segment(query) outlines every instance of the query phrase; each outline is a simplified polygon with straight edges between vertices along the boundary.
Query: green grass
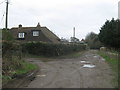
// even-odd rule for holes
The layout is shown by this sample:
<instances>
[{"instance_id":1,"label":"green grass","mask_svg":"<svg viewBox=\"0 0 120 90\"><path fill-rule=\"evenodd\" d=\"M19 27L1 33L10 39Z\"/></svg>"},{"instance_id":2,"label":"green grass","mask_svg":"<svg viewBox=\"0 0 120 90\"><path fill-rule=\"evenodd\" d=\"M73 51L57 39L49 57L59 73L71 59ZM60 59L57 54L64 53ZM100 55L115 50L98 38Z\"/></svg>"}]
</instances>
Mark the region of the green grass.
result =
<instances>
[{"instance_id":1,"label":"green grass","mask_svg":"<svg viewBox=\"0 0 120 90\"><path fill-rule=\"evenodd\" d=\"M119 49L118 51L113 49L110 49L112 50L108 50L112 53L118 54L119 53Z\"/></svg>"},{"instance_id":2,"label":"green grass","mask_svg":"<svg viewBox=\"0 0 120 90\"><path fill-rule=\"evenodd\" d=\"M115 76L113 80L113 82L115 85L115 87L118 87L118 85L116 85L118 82L118 80L120 77L118 74L118 62L119 64L118 60L119 59L117 59L113 57L113 58L108 55L108 53L104 52L98 52L99 55L103 57L108 64L109 64L113 71Z\"/></svg>"},{"instance_id":3,"label":"green grass","mask_svg":"<svg viewBox=\"0 0 120 90\"><path fill-rule=\"evenodd\" d=\"M5 83L13 79L9 76L2 75L2 82Z\"/></svg>"},{"instance_id":4,"label":"green grass","mask_svg":"<svg viewBox=\"0 0 120 90\"><path fill-rule=\"evenodd\" d=\"M24 74L30 71L37 69L37 66L33 64L26 62L25 62L20 63L24 66L23 67L19 69L18 69L14 72L17 74Z\"/></svg>"},{"instance_id":5,"label":"green grass","mask_svg":"<svg viewBox=\"0 0 120 90\"><path fill-rule=\"evenodd\" d=\"M14 78L11 77L15 74L18 75L22 75L27 73L38 68L38 66L34 64L32 64L28 62L21 60L20 62L22 66L23 67L15 68L13 71L12 70L10 75L2 75L2 83L5 84L8 82L13 80Z\"/></svg>"},{"instance_id":6,"label":"green grass","mask_svg":"<svg viewBox=\"0 0 120 90\"><path fill-rule=\"evenodd\" d=\"M109 56L104 52L99 52L99 55L103 57L110 66L112 67L113 71L118 72L118 60L114 58L112 58Z\"/></svg>"}]
</instances>

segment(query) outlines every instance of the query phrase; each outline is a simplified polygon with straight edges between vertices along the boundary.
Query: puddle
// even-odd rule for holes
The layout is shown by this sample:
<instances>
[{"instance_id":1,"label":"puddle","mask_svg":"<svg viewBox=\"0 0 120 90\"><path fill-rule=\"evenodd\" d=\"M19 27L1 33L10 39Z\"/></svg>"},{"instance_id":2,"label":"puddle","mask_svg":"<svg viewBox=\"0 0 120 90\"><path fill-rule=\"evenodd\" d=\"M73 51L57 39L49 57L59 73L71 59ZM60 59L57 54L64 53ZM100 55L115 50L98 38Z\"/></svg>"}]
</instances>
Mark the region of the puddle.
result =
<instances>
[{"instance_id":1,"label":"puddle","mask_svg":"<svg viewBox=\"0 0 120 90\"><path fill-rule=\"evenodd\" d=\"M97 58L99 56L94 56L94 58Z\"/></svg>"},{"instance_id":2,"label":"puddle","mask_svg":"<svg viewBox=\"0 0 120 90\"><path fill-rule=\"evenodd\" d=\"M89 63L91 62L85 61L79 61L82 63Z\"/></svg>"},{"instance_id":3,"label":"puddle","mask_svg":"<svg viewBox=\"0 0 120 90\"><path fill-rule=\"evenodd\" d=\"M85 63L87 61L80 61L81 63Z\"/></svg>"},{"instance_id":4,"label":"puddle","mask_svg":"<svg viewBox=\"0 0 120 90\"><path fill-rule=\"evenodd\" d=\"M105 61L105 59L103 58L100 60Z\"/></svg>"},{"instance_id":5,"label":"puddle","mask_svg":"<svg viewBox=\"0 0 120 90\"><path fill-rule=\"evenodd\" d=\"M37 75L37 77L45 77L47 75Z\"/></svg>"},{"instance_id":6,"label":"puddle","mask_svg":"<svg viewBox=\"0 0 120 90\"><path fill-rule=\"evenodd\" d=\"M35 73L30 73L32 74L28 75L29 78L31 76Z\"/></svg>"},{"instance_id":7,"label":"puddle","mask_svg":"<svg viewBox=\"0 0 120 90\"><path fill-rule=\"evenodd\" d=\"M96 66L94 65L88 64L84 64L83 67L86 68L94 68Z\"/></svg>"}]
</instances>

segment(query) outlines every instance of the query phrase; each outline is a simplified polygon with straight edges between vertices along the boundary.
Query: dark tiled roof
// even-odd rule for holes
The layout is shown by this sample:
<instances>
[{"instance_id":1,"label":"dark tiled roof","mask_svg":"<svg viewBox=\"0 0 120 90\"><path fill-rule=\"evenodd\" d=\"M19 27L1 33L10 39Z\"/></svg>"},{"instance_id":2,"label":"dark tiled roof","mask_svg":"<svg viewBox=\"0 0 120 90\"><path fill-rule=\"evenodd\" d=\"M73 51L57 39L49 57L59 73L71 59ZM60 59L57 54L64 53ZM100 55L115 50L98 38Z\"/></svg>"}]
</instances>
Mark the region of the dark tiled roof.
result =
<instances>
[{"instance_id":1,"label":"dark tiled roof","mask_svg":"<svg viewBox=\"0 0 120 90\"><path fill-rule=\"evenodd\" d=\"M39 26L35 27L19 27L21 28L17 27L14 27L10 29L10 31L16 39L18 37L18 33L20 32L24 32L27 33L26 40L29 41L34 41L35 36L34 38L32 35L32 31L31 33L32 30L36 30L40 31L40 37L37 37L37 39L35 41L37 40L38 41L42 41L45 42L43 41L47 42L58 43L60 43L59 39L60 41L59 37L58 37L51 31L46 27L42 27Z\"/></svg>"}]
</instances>

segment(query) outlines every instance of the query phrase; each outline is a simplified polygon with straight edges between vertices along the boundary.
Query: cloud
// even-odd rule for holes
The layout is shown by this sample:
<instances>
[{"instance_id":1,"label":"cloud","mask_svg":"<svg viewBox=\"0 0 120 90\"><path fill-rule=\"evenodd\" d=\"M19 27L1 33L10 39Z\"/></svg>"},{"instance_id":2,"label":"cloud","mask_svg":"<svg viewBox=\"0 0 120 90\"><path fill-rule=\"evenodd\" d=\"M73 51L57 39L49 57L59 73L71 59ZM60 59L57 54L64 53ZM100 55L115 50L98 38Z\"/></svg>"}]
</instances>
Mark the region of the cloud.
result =
<instances>
[{"instance_id":1,"label":"cloud","mask_svg":"<svg viewBox=\"0 0 120 90\"><path fill-rule=\"evenodd\" d=\"M72 35L73 31L73 27L76 27L76 37L80 38L78 39L85 38L85 37L86 34L92 31L96 33L99 33L99 28L103 25L106 20L106 19L110 19L113 17L117 18L117 8L118 0L11 0L11 4L9 6L9 27L17 26L19 24L23 24L23 26L36 26L38 22L40 22L42 26L46 26L51 30L61 37L70 38ZM4 6L2 10L6 10ZM4 27L4 24L1 26ZM0 15L0 20L1 18L1 16ZM0 10L1 11L1 8ZM1 14L1 12L0 13Z\"/></svg>"}]
</instances>

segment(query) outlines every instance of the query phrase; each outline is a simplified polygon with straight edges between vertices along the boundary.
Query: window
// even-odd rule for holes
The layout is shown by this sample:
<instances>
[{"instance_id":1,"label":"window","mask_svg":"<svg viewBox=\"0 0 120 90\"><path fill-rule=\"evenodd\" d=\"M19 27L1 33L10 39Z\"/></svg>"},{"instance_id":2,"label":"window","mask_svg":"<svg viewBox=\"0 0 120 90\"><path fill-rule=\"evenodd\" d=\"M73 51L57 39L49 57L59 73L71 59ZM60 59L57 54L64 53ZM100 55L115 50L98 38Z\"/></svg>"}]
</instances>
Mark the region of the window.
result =
<instances>
[{"instance_id":1,"label":"window","mask_svg":"<svg viewBox=\"0 0 120 90\"><path fill-rule=\"evenodd\" d=\"M18 36L20 38L24 38L25 37L25 33L19 33Z\"/></svg>"},{"instance_id":2,"label":"window","mask_svg":"<svg viewBox=\"0 0 120 90\"><path fill-rule=\"evenodd\" d=\"M33 36L39 36L39 31L33 31Z\"/></svg>"}]
</instances>

